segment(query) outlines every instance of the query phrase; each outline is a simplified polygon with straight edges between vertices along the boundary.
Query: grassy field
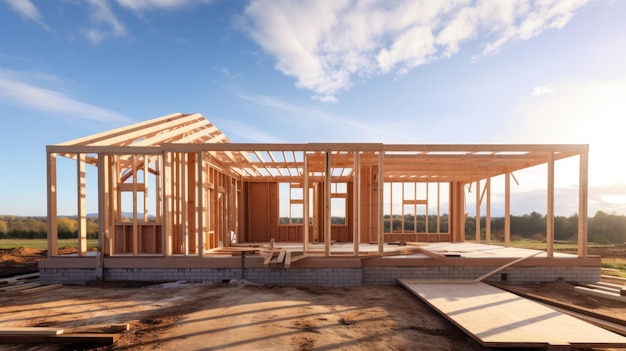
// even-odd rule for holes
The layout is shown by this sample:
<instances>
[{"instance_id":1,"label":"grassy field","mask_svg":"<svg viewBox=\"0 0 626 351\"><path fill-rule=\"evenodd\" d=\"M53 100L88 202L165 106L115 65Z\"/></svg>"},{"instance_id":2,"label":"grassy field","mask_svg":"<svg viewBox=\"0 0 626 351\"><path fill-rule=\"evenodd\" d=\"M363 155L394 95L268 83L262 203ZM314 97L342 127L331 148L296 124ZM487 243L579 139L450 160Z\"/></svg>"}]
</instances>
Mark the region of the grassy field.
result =
<instances>
[{"instance_id":1,"label":"grassy field","mask_svg":"<svg viewBox=\"0 0 626 351\"><path fill-rule=\"evenodd\" d=\"M23 247L27 248L40 249L47 250L47 239L0 239L0 249L6 249ZM71 247L78 247L77 239L58 239L58 248ZM88 239L87 242L88 248L97 247L98 241L97 239Z\"/></svg>"},{"instance_id":2,"label":"grassy field","mask_svg":"<svg viewBox=\"0 0 626 351\"><path fill-rule=\"evenodd\" d=\"M602 261L603 274L625 278L626 278L626 259L620 258L603 258Z\"/></svg>"}]
</instances>

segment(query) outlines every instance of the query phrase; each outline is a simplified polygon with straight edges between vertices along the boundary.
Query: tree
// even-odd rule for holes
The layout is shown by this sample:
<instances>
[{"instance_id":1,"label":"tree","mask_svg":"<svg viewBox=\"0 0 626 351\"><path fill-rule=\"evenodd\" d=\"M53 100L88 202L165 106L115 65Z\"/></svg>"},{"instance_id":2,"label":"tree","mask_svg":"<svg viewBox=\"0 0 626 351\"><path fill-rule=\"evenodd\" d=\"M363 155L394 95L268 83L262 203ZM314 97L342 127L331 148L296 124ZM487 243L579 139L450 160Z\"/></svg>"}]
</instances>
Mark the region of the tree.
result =
<instances>
[{"instance_id":1,"label":"tree","mask_svg":"<svg viewBox=\"0 0 626 351\"><path fill-rule=\"evenodd\" d=\"M7 224L4 220L0 220L0 235L1 237L5 237L8 233L8 228Z\"/></svg>"},{"instance_id":2,"label":"tree","mask_svg":"<svg viewBox=\"0 0 626 351\"><path fill-rule=\"evenodd\" d=\"M67 238L76 237L77 225L77 221L66 217L58 218L57 224L58 236L60 238Z\"/></svg>"}]
</instances>

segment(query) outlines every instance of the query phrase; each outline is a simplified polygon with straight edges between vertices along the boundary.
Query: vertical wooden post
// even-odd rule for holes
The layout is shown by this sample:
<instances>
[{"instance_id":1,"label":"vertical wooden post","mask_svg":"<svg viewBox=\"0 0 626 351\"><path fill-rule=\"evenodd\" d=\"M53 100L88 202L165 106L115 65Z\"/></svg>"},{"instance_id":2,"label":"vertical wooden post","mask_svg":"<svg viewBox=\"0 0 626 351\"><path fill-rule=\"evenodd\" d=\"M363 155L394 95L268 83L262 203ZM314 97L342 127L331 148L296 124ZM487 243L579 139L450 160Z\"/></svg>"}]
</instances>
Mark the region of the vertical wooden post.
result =
<instances>
[{"instance_id":1,"label":"vertical wooden post","mask_svg":"<svg viewBox=\"0 0 626 351\"><path fill-rule=\"evenodd\" d=\"M50 257L57 256L58 248L58 239L57 216L57 179L56 154L48 152L47 155L47 214L48 218L47 225L48 226L47 231L48 251L47 256Z\"/></svg>"},{"instance_id":2,"label":"vertical wooden post","mask_svg":"<svg viewBox=\"0 0 626 351\"><path fill-rule=\"evenodd\" d=\"M78 252L79 256L85 256L87 251L87 236L86 191L86 181L85 158L85 154L78 153L76 158L77 164L77 221L78 226L77 230L78 244Z\"/></svg>"},{"instance_id":3,"label":"vertical wooden post","mask_svg":"<svg viewBox=\"0 0 626 351\"><path fill-rule=\"evenodd\" d=\"M485 241L488 246L490 244L491 232L491 177L488 177L486 181L486 197L487 195L486 204L486 232Z\"/></svg>"},{"instance_id":4,"label":"vertical wooden post","mask_svg":"<svg viewBox=\"0 0 626 351\"><path fill-rule=\"evenodd\" d=\"M426 195L425 214L425 229L426 233L430 233L429 228L429 206L428 208L429 200L429 182L426 182ZM417 189L417 183L413 186ZM413 198L417 200L417 196ZM416 209L415 210L415 214L417 214ZM416 229L416 226L413 227Z\"/></svg>"},{"instance_id":5,"label":"vertical wooden post","mask_svg":"<svg viewBox=\"0 0 626 351\"><path fill-rule=\"evenodd\" d=\"M197 243L198 251L198 255L203 258L205 249L204 218L204 213L205 209L204 200L204 163L203 156L202 152L198 152L196 157L197 159L197 197L196 195L197 201L197 222L198 244Z\"/></svg>"},{"instance_id":6,"label":"vertical wooden post","mask_svg":"<svg viewBox=\"0 0 626 351\"><path fill-rule=\"evenodd\" d=\"M197 208L198 204L197 195L198 174L197 167L197 153L187 153L187 164L185 168L187 175L187 180L185 208L186 210L185 222L187 225L187 240L188 250L187 254L193 254L197 255L199 250L198 245L198 235L196 214L198 213Z\"/></svg>"},{"instance_id":7,"label":"vertical wooden post","mask_svg":"<svg viewBox=\"0 0 626 351\"><path fill-rule=\"evenodd\" d=\"M507 172L505 175L505 207L504 230L504 246L509 248L510 244L510 235L511 237L510 228L510 183L511 173Z\"/></svg>"},{"instance_id":8,"label":"vertical wooden post","mask_svg":"<svg viewBox=\"0 0 626 351\"><path fill-rule=\"evenodd\" d=\"M106 191L106 184L107 172L105 158L106 156L102 153L97 153L98 185L98 205L99 221L98 245L96 269L96 280L102 281L104 276L103 272L104 264L104 255L105 237L104 233L105 227L105 223L104 216L99 214L106 213L105 202L104 200Z\"/></svg>"},{"instance_id":9,"label":"vertical wooden post","mask_svg":"<svg viewBox=\"0 0 626 351\"><path fill-rule=\"evenodd\" d=\"M183 247L183 255L189 255L189 230L187 212L187 202L188 204L187 189L188 180L187 176L188 158L187 159L188 154L180 152L180 160L178 177L176 181L179 183L179 197L177 201L179 205L180 217L179 223L181 223Z\"/></svg>"},{"instance_id":10,"label":"vertical wooden post","mask_svg":"<svg viewBox=\"0 0 626 351\"><path fill-rule=\"evenodd\" d=\"M102 201L106 210L102 213L98 213L98 218L102 217L101 223L105 227L98 230L104 233L104 244L103 251L104 255L111 255L113 251L112 239L114 231L114 223L112 219L116 204L114 200L113 183L112 161L113 155L105 155L103 161L105 169L105 175L103 187L105 193L98 193L98 203Z\"/></svg>"},{"instance_id":11,"label":"vertical wooden post","mask_svg":"<svg viewBox=\"0 0 626 351\"><path fill-rule=\"evenodd\" d=\"M108 219L111 223L111 233L109 245L110 249L110 254L116 254L116 243L115 226L121 215L119 209L121 201L120 200L121 197L119 187L120 172L119 169L119 155L110 155L111 159L111 163L108 170L109 174L108 180L109 184L110 192L109 196L110 200L109 218ZM99 231L103 231L101 227ZM103 200L99 200L99 202Z\"/></svg>"},{"instance_id":12,"label":"vertical wooden post","mask_svg":"<svg viewBox=\"0 0 626 351\"><path fill-rule=\"evenodd\" d=\"M554 250L554 194L555 186L554 153L552 152L548 154L548 173L547 196L546 234L547 252L547 257L552 259Z\"/></svg>"},{"instance_id":13,"label":"vertical wooden post","mask_svg":"<svg viewBox=\"0 0 626 351\"><path fill-rule=\"evenodd\" d=\"M378 253L382 255L384 251L384 203L383 199L384 187L384 151L382 148L379 152L379 163L377 180L378 200ZM392 227L390 221L390 228Z\"/></svg>"},{"instance_id":14,"label":"vertical wooden post","mask_svg":"<svg viewBox=\"0 0 626 351\"><path fill-rule=\"evenodd\" d=\"M303 151L303 163L304 161L303 170L303 202L304 200L303 209L303 225L304 223L303 232L303 249L304 253L308 252L309 248L310 234L310 226L309 222L310 212L309 203L310 199L309 188L309 182L308 159L307 151Z\"/></svg>"},{"instance_id":15,"label":"vertical wooden post","mask_svg":"<svg viewBox=\"0 0 626 351\"><path fill-rule=\"evenodd\" d=\"M324 196L324 235L325 255L330 256L331 234L331 206L330 202L331 198L331 176L330 157L331 151L326 149L325 154L325 173Z\"/></svg>"},{"instance_id":16,"label":"vertical wooden post","mask_svg":"<svg viewBox=\"0 0 626 351\"><path fill-rule=\"evenodd\" d=\"M476 195L476 207L475 212L476 210L475 223L475 237L476 243L480 243L481 241L481 223L480 225L481 218L480 209L481 205L480 188L480 180L476 180L476 190L475 188Z\"/></svg>"},{"instance_id":17,"label":"vertical wooden post","mask_svg":"<svg viewBox=\"0 0 626 351\"><path fill-rule=\"evenodd\" d=\"M579 196L578 231L578 257L587 257L588 227L588 149L580 154L579 159Z\"/></svg>"},{"instance_id":18,"label":"vertical wooden post","mask_svg":"<svg viewBox=\"0 0 626 351\"><path fill-rule=\"evenodd\" d=\"M143 200L143 206L144 212L143 219L144 223L149 221L149 187L148 179L149 169L149 159L150 159L148 155L143 155L143 190L144 188L143 195L144 193Z\"/></svg>"},{"instance_id":19,"label":"vertical wooden post","mask_svg":"<svg viewBox=\"0 0 626 351\"><path fill-rule=\"evenodd\" d=\"M163 196L162 187L164 175L162 166L163 162L163 154L159 154L161 155L157 155L155 162L155 170L158 170L155 179L155 191L156 195L155 204L155 219L157 223L162 223Z\"/></svg>"},{"instance_id":20,"label":"vertical wooden post","mask_svg":"<svg viewBox=\"0 0 626 351\"><path fill-rule=\"evenodd\" d=\"M172 218L171 214L172 210L172 193L171 176L172 166L171 162L172 154L164 151L162 158L163 159L162 172L162 183L161 190L163 194L162 199L163 197L163 231L162 235L163 239L163 245L166 256L172 256Z\"/></svg>"},{"instance_id":21,"label":"vertical wooden post","mask_svg":"<svg viewBox=\"0 0 626 351\"><path fill-rule=\"evenodd\" d=\"M139 238L138 217L138 197L137 199L138 187L137 177L138 173L137 166L137 161L138 155L133 154L131 158L132 166L132 175L133 179L132 186L133 211L132 226L132 233L133 253L134 257L138 255L139 251L138 242L139 244L138 236Z\"/></svg>"},{"instance_id":22,"label":"vertical wooden post","mask_svg":"<svg viewBox=\"0 0 626 351\"><path fill-rule=\"evenodd\" d=\"M360 196L361 187L360 176L360 151L354 151L353 179L353 216L352 220L353 232L353 252L354 256L359 256L360 231L360 205L361 201Z\"/></svg>"},{"instance_id":23,"label":"vertical wooden post","mask_svg":"<svg viewBox=\"0 0 626 351\"><path fill-rule=\"evenodd\" d=\"M437 209L436 232L441 235L441 215L440 213L441 209L441 205L440 182L437 182ZM449 225L448 224L448 234L450 231Z\"/></svg>"}]
</instances>

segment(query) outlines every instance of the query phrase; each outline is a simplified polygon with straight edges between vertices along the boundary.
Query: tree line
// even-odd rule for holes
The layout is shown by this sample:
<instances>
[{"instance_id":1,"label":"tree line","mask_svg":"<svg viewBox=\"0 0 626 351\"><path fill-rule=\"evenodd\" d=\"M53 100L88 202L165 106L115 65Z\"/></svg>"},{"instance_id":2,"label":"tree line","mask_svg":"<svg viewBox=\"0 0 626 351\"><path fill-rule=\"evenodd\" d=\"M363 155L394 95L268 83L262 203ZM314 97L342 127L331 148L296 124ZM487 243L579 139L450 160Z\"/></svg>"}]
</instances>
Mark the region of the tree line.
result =
<instances>
[{"instance_id":1,"label":"tree line","mask_svg":"<svg viewBox=\"0 0 626 351\"><path fill-rule=\"evenodd\" d=\"M588 242L599 244L619 244L626 243L626 216L622 215L610 214L599 210L594 216L588 218ZM521 238L539 240L545 240L546 236L547 220L547 216L534 212L521 216L511 216L510 220L511 232L511 239L514 240ZM554 239L558 241L576 241L578 236L578 215L576 214L568 217L560 216L554 216ZM492 238L498 240L503 240L504 236L504 217L491 218L491 226ZM476 221L472 217L466 219L466 235L475 237ZM486 221L485 217L481 217L481 230L482 236L484 239Z\"/></svg>"},{"instance_id":2,"label":"tree line","mask_svg":"<svg viewBox=\"0 0 626 351\"><path fill-rule=\"evenodd\" d=\"M588 241L599 244L620 244L626 242L626 216L606 213L599 210L594 216L588 218ZM0 215L0 239L42 239L47 237L47 217L22 217L7 215ZM546 230L546 216L536 212L519 216L510 216L511 236L513 240L524 238L526 239L545 240ZM554 230L555 240L564 241L577 241L578 225L578 215L566 216L554 216ZM60 217L57 221L58 237L62 239L77 237L78 222L76 218L68 217ZM502 240L504 236L504 217L491 217L491 234L493 240ZM98 232L97 218L87 218L87 238L97 238ZM465 225L466 237L472 240L475 236L475 230L476 226L475 217L467 217ZM447 214L440 217L440 232L447 232ZM401 230L401 219L394 217L391 223L394 232ZM425 218L417 216L417 231L425 231ZM429 216L429 232L436 232L436 216ZM481 237L485 238L486 218L481 216ZM405 218L405 231L413 231L412 225L413 221ZM387 231L390 224L388 215L384 224Z\"/></svg>"},{"instance_id":3,"label":"tree line","mask_svg":"<svg viewBox=\"0 0 626 351\"><path fill-rule=\"evenodd\" d=\"M47 217L21 217L9 215L0 215L0 239L43 239L47 238ZM67 217L58 217L57 222L58 238L63 239L77 238L78 224L77 218ZM97 218L87 218L87 239L94 239L98 237L98 225Z\"/></svg>"}]
</instances>

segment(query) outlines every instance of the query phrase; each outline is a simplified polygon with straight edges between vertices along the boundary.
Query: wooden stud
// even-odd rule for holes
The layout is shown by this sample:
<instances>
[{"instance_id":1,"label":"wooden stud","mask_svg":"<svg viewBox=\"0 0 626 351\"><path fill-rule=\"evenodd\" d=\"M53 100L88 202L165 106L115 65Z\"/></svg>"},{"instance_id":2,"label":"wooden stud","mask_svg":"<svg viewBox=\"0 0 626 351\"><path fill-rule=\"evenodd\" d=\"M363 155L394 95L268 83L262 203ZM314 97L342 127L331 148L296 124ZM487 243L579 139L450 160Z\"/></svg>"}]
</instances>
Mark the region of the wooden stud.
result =
<instances>
[{"instance_id":1,"label":"wooden stud","mask_svg":"<svg viewBox=\"0 0 626 351\"><path fill-rule=\"evenodd\" d=\"M504 230L504 247L510 247L510 241L511 237L510 228L510 179L511 173L506 172L505 177L505 207Z\"/></svg>"},{"instance_id":2,"label":"wooden stud","mask_svg":"<svg viewBox=\"0 0 626 351\"><path fill-rule=\"evenodd\" d=\"M488 245L492 244L491 243L491 190L491 177L487 178L485 187L486 191L486 198L487 196L486 203L486 230L485 243Z\"/></svg>"},{"instance_id":3,"label":"wooden stud","mask_svg":"<svg viewBox=\"0 0 626 351\"><path fill-rule=\"evenodd\" d=\"M548 258L552 258L554 255L554 190L555 186L554 182L555 178L554 155L553 153L548 153L548 172L547 197L546 232L547 254Z\"/></svg>"},{"instance_id":4,"label":"wooden stud","mask_svg":"<svg viewBox=\"0 0 626 351\"><path fill-rule=\"evenodd\" d=\"M353 255L358 257L359 253L359 248L361 228L360 221L361 193L360 161L360 151L354 151L353 180L353 216L352 220L353 236Z\"/></svg>"},{"instance_id":5,"label":"wooden stud","mask_svg":"<svg viewBox=\"0 0 626 351\"><path fill-rule=\"evenodd\" d=\"M379 155L378 164L378 172L376 180L377 184L376 184L378 191L378 214L377 218L378 224L378 253L383 256L384 250L384 213L383 209L384 203L383 199L384 179L384 167L385 155L383 150L380 150L378 154Z\"/></svg>"},{"instance_id":6,"label":"wooden stud","mask_svg":"<svg viewBox=\"0 0 626 351\"><path fill-rule=\"evenodd\" d=\"M97 257L96 270L96 280L102 281L104 277L103 273L104 263L104 257L105 237L104 233L105 227L105 216L99 215L98 225L99 224ZM103 198L106 191L105 189L107 173L104 154L98 154L98 189L99 199ZM98 213L102 214L106 212L105 203L104 201L98 201Z\"/></svg>"},{"instance_id":7,"label":"wooden stud","mask_svg":"<svg viewBox=\"0 0 626 351\"><path fill-rule=\"evenodd\" d=\"M580 153L579 160L579 199L578 222L578 257L587 257L588 225L588 151Z\"/></svg>"},{"instance_id":8,"label":"wooden stud","mask_svg":"<svg viewBox=\"0 0 626 351\"><path fill-rule=\"evenodd\" d=\"M324 185L324 195L323 199L324 207L324 228L323 232L324 238L324 251L326 256L330 256L331 234L331 164L330 166L331 158L331 151L325 151L325 163L324 178L325 176Z\"/></svg>"},{"instance_id":9,"label":"wooden stud","mask_svg":"<svg viewBox=\"0 0 626 351\"><path fill-rule=\"evenodd\" d=\"M77 228L78 250L79 256L85 256L87 249L87 230L86 197L86 181L85 158L85 154L78 154L76 158L77 166Z\"/></svg>"},{"instance_id":10,"label":"wooden stud","mask_svg":"<svg viewBox=\"0 0 626 351\"><path fill-rule=\"evenodd\" d=\"M480 180L476 180L476 187L475 191L476 193L476 207L475 212L476 210L475 221L475 237L476 243L480 243L481 241L481 222L480 224L481 218L480 212L481 205L481 201Z\"/></svg>"},{"instance_id":11,"label":"wooden stud","mask_svg":"<svg viewBox=\"0 0 626 351\"><path fill-rule=\"evenodd\" d=\"M308 155L305 151L303 154L303 163L303 222L304 226L303 231L303 252L309 252L310 230L310 226L309 222L310 214L310 191L308 163Z\"/></svg>"},{"instance_id":12,"label":"wooden stud","mask_svg":"<svg viewBox=\"0 0 626 351\"><path fill-rule=\"evenodd\" d=\"M139 234L138 225L138 204L137 191L138 187L137 174L138 173L137 166L137 155L132 155L131 159L132 161L132 167L131 169L133 181L132 182L132 204L133 208L132 227L132 247L133 255L136 256L139 254L138 247L139 240L138 239Z\"/></svg>"},{"instance_id":13,"label":"wooden stud","mask_svg":"<svg viewBox=\"0 0 626 351\"><path fill-rule=\"evenodd\" d=\"M204 257L205 247L205 224L204 220L205 202L204 192L205 194L204 185L204 173L205 169L204 165L204 161L202 153L198 153L196 156L197 160L197 187L196 191L197 195L197 212L196 216L197 222L198 244L197 243L198 250L197 254L201 257Z\"/></svg>"},{"instance_id":14,"label":"wooden stud","mask_svg":"<svg viewBox=\"0 0 626 351\"><path fill-rule=\"evenodd\" d=\"M57 256L58 248L58 239L57 216L57 171L56 160L57 154L49 152L47 154L47 199L48 233L47 237L48 243L48 257Z\"/></svg>"}]
</instances>

